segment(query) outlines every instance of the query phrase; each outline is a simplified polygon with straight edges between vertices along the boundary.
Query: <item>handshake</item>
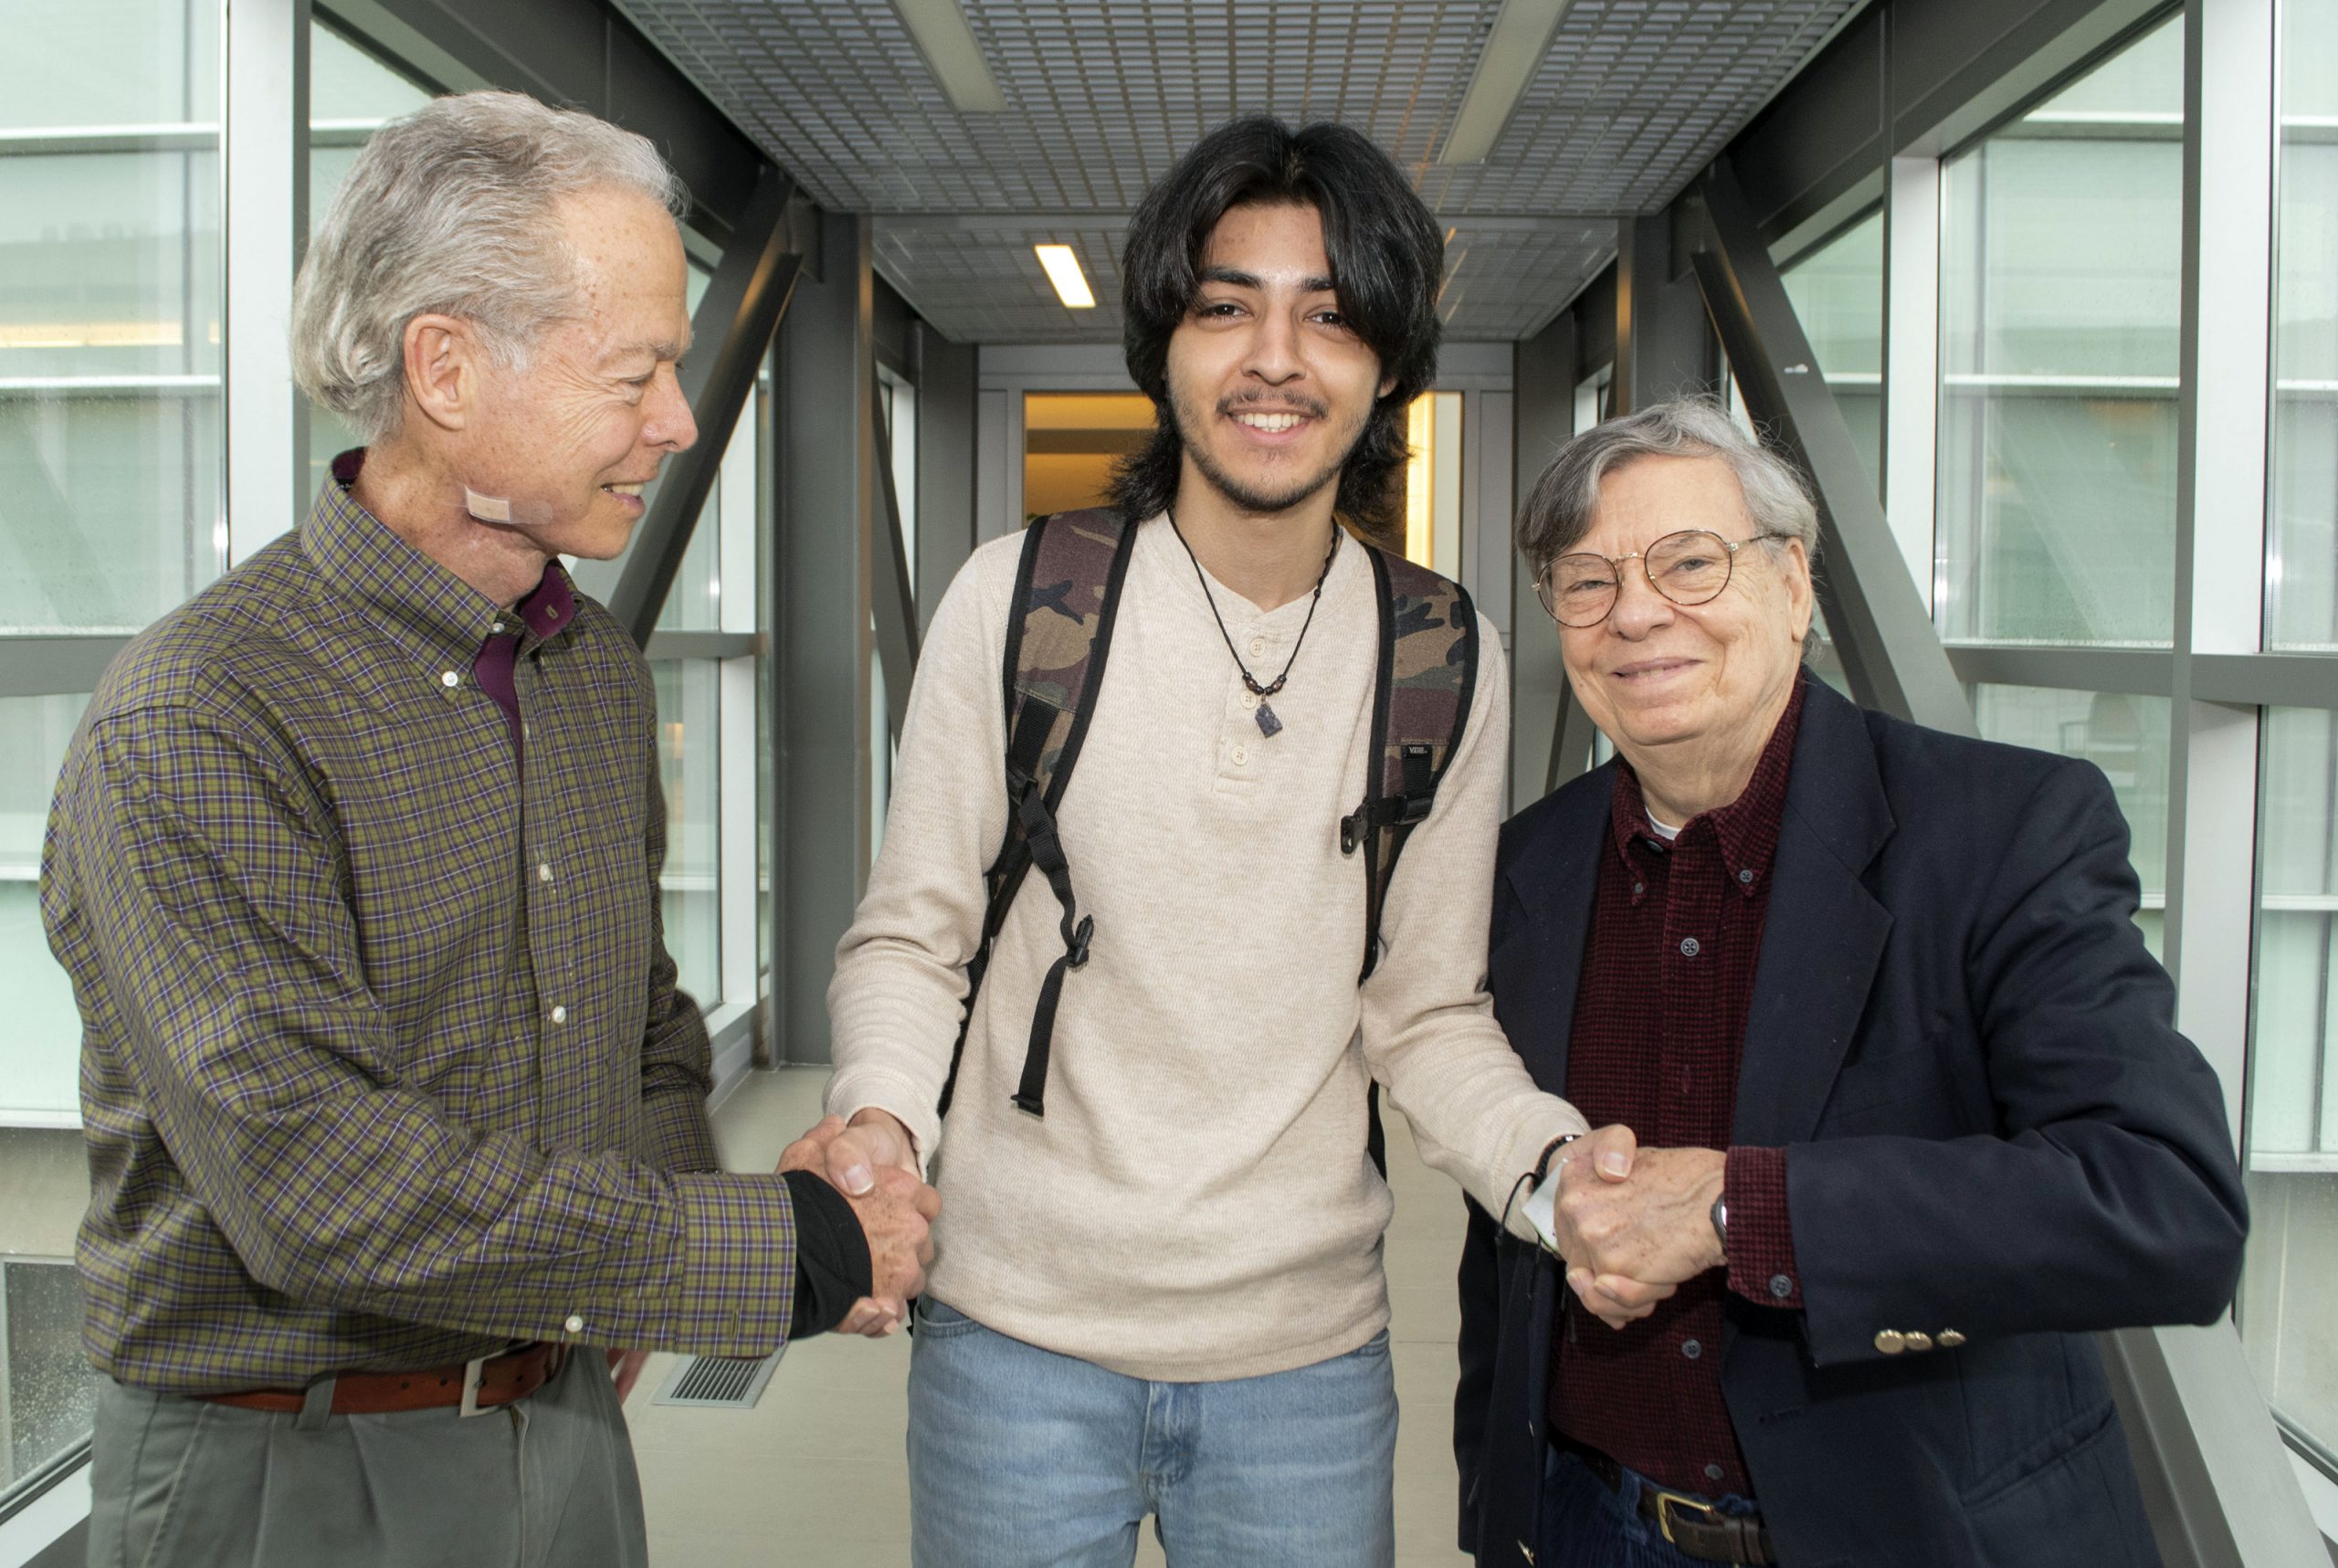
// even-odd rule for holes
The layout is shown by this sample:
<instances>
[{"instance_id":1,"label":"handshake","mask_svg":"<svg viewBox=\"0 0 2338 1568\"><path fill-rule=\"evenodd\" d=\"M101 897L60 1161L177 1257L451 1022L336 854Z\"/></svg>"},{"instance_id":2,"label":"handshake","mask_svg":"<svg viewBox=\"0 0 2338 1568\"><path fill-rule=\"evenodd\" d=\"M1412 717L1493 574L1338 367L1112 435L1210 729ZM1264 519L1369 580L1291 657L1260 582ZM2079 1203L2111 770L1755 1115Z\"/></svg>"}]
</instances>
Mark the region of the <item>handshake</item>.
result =
<instances>
[{"instance_id":1,"label":"handshake","mask_svg":"<svg viewBox=\"0 0 2338 1568\"><path fill-rule=\"evenodd\" d=\"M914 1142L901 1123L889 1113L870 1108L856 1114L849 1124L837 1116L827 1117L782 1152L778 1172L808 1171L822 1177L848 1201L861 1226L871 1259L872 1294L856 1303L834 1331L881 1338L905 1320L909 1302L924 1289L924 1269L934 1255L929 1226L941 1212L940 1195L921 1179Z\"/></svg>"},{"instance_id":2,"label":"handshake","mask_svg":"<svg viewBox=\"0 0 2338 1568\"><path fill-rule=\"evenodd\" d=\"M1723 1194L1726 1153L1705 1148L1640 1149L1630 1128L1612 1123L1560 1148L1543 1181L1555 1189L1550 1239L1567 1267L1566 1281L1585 1309L1616 1330L1649 1314L1683 1282L1726 1262L1723 1241L1713 1222L1713 1206Z\"/></svg>"}]
</instances>

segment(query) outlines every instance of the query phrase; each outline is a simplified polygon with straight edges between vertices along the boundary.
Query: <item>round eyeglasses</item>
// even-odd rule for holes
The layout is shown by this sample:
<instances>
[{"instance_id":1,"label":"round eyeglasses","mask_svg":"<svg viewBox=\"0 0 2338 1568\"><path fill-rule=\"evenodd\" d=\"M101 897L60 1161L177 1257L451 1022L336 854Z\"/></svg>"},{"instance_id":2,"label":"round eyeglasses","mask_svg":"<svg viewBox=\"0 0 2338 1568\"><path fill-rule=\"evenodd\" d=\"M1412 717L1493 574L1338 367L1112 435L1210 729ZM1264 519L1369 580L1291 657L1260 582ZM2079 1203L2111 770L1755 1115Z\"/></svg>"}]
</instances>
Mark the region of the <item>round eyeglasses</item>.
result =
<instances>
[{"instance_id":1,"label":"round eyeglasses","mask_svg":"<svg viewBox=\"0 0 2338 1568\"><path fill-rule=\"evenodd\" d=\"M1617 604L1624 563L1638 559L1651 587L1667 600L1683 606L1700 605L1715 598L1731 581L1735 553L1748 543L1787 536L1765 532L1732 542L1707 530L1685 530L1659 538L1643 552L1614 558L1584 552L1554 557L1535 578L1536 594L1544 609L1562 626L1582 629L1601 624Z\"/></svg>"}]
</instances>

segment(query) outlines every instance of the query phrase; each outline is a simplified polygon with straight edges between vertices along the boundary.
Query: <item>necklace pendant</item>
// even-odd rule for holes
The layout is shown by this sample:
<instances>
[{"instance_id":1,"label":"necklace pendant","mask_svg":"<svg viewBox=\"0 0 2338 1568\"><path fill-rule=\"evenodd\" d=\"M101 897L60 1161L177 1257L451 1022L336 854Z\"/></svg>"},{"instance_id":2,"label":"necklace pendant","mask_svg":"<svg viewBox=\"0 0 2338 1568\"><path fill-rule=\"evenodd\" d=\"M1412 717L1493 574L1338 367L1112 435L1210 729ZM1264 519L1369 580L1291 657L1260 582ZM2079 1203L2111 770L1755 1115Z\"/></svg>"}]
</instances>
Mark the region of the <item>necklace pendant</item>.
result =
<instances>
[{"instance_id":1,"label":"necklace pendant","mask_svg":"<svg viewBox=\"0 0 2338 1568\"><path fill-rule=\"evenodd\" d=\"M1285 726L1266 700L1261 700L1254 711L1254 718L1259 728L1264 736L1270 738L1282 731Z\"/></svg>"}]
</instances>

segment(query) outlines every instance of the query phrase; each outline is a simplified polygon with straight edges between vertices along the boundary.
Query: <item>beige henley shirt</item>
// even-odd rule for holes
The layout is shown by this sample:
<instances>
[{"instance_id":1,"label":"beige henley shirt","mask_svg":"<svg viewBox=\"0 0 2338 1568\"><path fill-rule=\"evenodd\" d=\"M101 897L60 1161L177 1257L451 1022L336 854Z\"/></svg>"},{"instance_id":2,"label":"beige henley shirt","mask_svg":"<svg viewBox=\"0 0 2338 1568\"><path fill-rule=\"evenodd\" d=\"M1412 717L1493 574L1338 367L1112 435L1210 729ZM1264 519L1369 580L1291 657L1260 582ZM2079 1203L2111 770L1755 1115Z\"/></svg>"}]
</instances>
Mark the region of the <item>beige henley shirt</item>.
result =
<instances>
[{"instance_id":1,"label":"beige henley shirt","mask_svg":"<svg viewBox=\"0 0 2338 1568\"><path fill-rule=\"evenodd\" d=\"M1006 920L975 1008L946 1134L935 1117L985 908L984 875L1006 822L1000 668L1021 539L984 546L951 586L926 638L897 766L885 838L828 994L836 1068L827 1109L845 1117L871 1105L898 1115L929 1154L944 1203L930 1289L995 1331L1136 1377L1184 1381L1231 1379L1305 1366L1359 1347L1388 1321L1380 1246L1393 1201L1366 1154L1366 1083L1376 1077L1409 1121L1421 1153L1496 1214L1550 1139L1585 1129L1574 1108L1536 1089L1494 1020L1483 985L1490 889L1507 748L1507 675L1498 636L1482 621L1475 704L1431 816L1412 834L1388 891L1381 963L1359 987L1365 889L1361 858L1341 853L1338 823L1363 798L1378 634L1373 576L1364 550L1343 540L1286 689L1271 700L1285 730L1265 738L1187 555L1164 518L1143 524L1123 592L1105 679L1058 819L1076 894L1095 922L1091 960L1063 985L1043 1120L1011 1104L1044 973L1061 951L1057 900L1034 874ZM1309 612L1307 597L1264 613L1213 580L1209 586L1237 649L1262 682L1282 669Z\"/></svg>"}]
</instances>

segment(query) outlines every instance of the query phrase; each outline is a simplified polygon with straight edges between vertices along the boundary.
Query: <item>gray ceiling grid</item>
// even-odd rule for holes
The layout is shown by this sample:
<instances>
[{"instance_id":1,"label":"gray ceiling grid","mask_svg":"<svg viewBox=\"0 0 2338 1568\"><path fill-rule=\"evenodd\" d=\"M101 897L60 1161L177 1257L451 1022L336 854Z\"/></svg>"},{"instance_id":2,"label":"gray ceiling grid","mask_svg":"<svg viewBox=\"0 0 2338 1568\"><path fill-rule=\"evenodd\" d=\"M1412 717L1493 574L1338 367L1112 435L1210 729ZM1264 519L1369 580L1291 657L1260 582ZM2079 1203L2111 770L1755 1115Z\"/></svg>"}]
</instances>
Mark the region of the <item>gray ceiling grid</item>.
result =
<instances>
[{"instance_id":1,"label":"gray ceiling grid","mask_svg":"<svg viewBox=\"0 0 2338 1568\"><path fill-rule=\"evenodd\" d=\"M1433 161L1461 105L1501 0L1261 0L1191 6L1152 0L961 0L964 17L1009 107L1000 114L961 114L952 106L889 0L619 0L637 23L826 208L878 213L877 266L929 321L961 342L1116 341L1122 216L1200 132L1240 111L1342 121L1367 132L1404 164L1451 234L1441 310L1456 340L1512 339L1543 321L1613 254L1615 216L1664 205L1859 0L1574 0L1491 153L1482 163L1444 166ZM1054 297L1029 248L1039 239L1072 245L1101 300L1095 310L1069 311Z\"/></svg>"}]
</instances>

